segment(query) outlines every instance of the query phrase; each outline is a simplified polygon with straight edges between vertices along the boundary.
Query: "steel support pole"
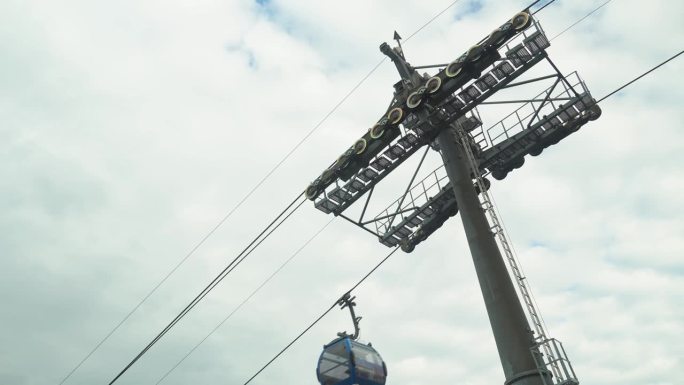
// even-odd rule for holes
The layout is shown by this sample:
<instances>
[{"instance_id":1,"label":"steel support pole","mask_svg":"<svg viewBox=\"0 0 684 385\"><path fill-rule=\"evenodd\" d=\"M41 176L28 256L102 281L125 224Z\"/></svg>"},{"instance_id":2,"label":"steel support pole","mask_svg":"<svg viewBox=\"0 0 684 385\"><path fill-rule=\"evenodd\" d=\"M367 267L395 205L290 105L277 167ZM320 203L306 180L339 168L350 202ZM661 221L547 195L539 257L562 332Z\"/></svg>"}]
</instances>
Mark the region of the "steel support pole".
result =
<instances>
[{"instance_id":1,"label":"steel support pole","mask_svg":"<svg viewBox=\"0 0 684 385\"><path fill-rule=\"evenodd\" d=\"M455 135L451 128L444 128L436 139L443 159L446 171L452 185L471 253L506 380L504 385L545 385L542 371L549 385L551 382L547 371L538 369L531 352L534 342L533 335L495 239L474 187L467 158L460 144L456 142Z\"/></svg>"}]
</instances>

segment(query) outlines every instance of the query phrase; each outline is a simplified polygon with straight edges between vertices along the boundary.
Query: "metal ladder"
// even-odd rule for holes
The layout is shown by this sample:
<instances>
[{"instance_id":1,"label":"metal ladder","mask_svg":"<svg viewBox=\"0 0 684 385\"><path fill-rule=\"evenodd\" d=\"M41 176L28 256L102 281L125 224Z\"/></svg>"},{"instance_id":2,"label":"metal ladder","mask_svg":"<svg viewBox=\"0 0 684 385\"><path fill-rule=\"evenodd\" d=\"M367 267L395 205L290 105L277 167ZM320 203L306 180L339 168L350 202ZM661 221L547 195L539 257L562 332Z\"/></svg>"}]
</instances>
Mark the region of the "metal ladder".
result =
<instances>
[{"instance_id":1,"label":"metal ladder","mask_svg":"<svg viewBox=\"0 0 684 385\"><path fill-rule=\"evenodd\" d=\"M487 217L492 231L497 238L507 260L509 267L515 278L515 281L524 301L528 316L534 326L536 334L535 339L535 345L531 347L531 353L540 371L545 367L554 375L549 384L545 376L541 376L546 385L574 385L579 384L571 364L560 342L555 339L549 339L539 312L536 307L525 277L516 258L496 209L479 171L478 164L473 154L471 147L472 142L458 120L451 126L456 141L460 144L466 155L479 192L480 203ZM540 347L547 357L540 357L539 351Z\"/></svg>"}]
</instances>

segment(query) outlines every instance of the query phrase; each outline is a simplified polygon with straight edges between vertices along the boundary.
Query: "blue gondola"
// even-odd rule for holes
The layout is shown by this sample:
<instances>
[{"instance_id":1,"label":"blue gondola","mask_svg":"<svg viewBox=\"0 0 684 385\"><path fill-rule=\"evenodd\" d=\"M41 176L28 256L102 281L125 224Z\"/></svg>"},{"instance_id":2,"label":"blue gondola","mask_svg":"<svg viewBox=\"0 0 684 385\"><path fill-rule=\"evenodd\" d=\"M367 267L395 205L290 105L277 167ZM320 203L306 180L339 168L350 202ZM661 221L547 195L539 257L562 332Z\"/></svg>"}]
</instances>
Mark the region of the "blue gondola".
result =
<instances>
[{"instance_id":1,"label":"blue gondola","mask_svg":"<svg viewBox=\"0 0 684 385\"><path fill-rule=\"evenodd\" d=\"M366 344L357 341L359 330L358 324L361 318L355 315L353 298L347 292L337 303L343 308L349 308L354 325L355 332L352 336L344 332L338 333L338 337L325 346L319 359L316 372L318 380L321 385L385 385L387 376L387 367L379 354L370 343Z\"/></svg>"},{"instance_id":2,"label":"blue gondola","mask_svg":"<svg viewBox=\"0 0 684 385\"><path fill-rule=\"evenodd\" d=\"M317 371L318 380L321 385L385 385L387 376L387 367L378 352L369 344L364 344L354 340L349 335L334 340L325 346L318 362Z\"/></svg>"}]
</instances>

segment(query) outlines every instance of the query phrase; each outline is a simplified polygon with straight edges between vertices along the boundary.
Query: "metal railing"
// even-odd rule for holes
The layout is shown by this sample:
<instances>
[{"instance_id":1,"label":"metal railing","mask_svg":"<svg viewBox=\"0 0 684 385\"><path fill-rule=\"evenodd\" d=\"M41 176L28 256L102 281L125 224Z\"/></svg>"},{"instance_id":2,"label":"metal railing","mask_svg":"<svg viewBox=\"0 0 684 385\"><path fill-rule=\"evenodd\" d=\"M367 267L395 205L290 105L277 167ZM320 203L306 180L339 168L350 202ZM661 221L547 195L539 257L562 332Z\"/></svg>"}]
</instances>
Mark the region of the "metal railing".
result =
<instances>
[{"instance_id":1,"label":"metal railing","mask_svg":"<svg viewBox=\"0 0 684 385\"><path fill-rule=\"evenodd\" d=\"M582 94L588 91L584 83L577 73L576 71L565 77L571 87L570 87L563 81L558 81L554 91L545 103L542 103L549 91L552 87L549 87L518 108L495 124L486 130L488 142L491 147L503 141L524 130L527 126L530 119L534 117L536 111L539 109L537 116L540 120L545 115L550 114L559 109L564 102L573 98L576 94Z\"/></svg>"},{"instance_id":2,"label":"metal railing","mask_svg":"<svg viewBox=\"0 0 684 385\"><path fill-rule=\"evenodd\" d=\"M375 217L376 232L382 236L390 230L391 223L399 223L411 214L413 208L417 208L421 206L438 193L449 183L445 168L443 165L434 170L423 179L412 186L408 191L404 199L401 197L393 202L384 210Z\"/></svg>"}]
</instances>

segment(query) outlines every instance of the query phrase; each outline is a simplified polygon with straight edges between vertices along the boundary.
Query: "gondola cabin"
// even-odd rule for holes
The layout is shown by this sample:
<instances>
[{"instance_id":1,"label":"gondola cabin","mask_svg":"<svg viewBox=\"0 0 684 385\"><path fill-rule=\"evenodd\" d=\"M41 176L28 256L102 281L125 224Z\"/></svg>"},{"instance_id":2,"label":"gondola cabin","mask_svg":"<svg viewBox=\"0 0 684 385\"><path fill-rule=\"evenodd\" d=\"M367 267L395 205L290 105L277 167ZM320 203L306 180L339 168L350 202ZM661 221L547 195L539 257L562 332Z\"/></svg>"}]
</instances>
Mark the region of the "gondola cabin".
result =
<instances>
[{"instance_id":1,"label":"gondola cabin","mask_svg":"<svg viewBox=\"0 0 684 385\"><path fill-rule=\"evenodd\" d=\"M334 340L325 346L317 364L317 377L320 385L385 385L387 374L386 365L376 350L369 344L364 344L345 336Z\"/></svg>"}]
</instances>

